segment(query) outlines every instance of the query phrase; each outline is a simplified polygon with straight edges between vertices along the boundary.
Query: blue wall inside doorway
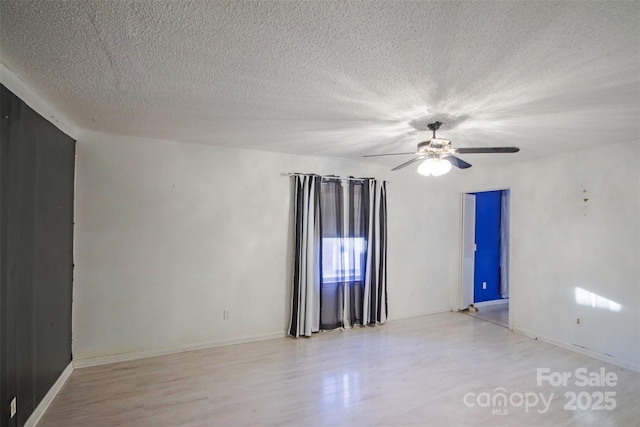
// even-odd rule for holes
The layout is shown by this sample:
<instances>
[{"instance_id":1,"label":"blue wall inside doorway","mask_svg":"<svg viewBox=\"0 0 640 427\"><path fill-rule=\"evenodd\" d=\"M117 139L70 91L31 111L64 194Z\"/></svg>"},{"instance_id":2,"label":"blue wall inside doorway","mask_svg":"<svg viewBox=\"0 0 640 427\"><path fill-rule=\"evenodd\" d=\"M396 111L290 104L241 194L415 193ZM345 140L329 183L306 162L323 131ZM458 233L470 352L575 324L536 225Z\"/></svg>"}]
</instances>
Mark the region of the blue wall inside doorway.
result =
<instances>
[{"instance_id":1,"label":"blue wall inside doorway","mask_svg":"<svg viewBox=\"0 0 640 427\"><path fill-rule=\"evenodd\" d=\"M472 193L476 196L476 215L475 238L476 246L474 276L474 302L481 302L501 299L500 290L500 223L501 191ZM483 289L483 283L486 283L486 289Z\"/></svg>"}]
</instances>

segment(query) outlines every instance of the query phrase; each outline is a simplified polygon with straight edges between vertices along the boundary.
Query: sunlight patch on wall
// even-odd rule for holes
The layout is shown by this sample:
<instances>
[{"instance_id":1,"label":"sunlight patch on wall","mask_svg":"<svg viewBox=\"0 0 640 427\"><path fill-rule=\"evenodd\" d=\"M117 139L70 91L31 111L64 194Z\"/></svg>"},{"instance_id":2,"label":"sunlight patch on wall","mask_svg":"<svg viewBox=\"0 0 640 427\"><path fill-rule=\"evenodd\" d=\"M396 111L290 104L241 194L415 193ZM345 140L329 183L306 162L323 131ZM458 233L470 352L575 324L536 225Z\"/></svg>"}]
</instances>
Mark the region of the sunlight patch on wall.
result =
<instances>
[{"instance_id":1,"label":"sunlight patch on wall","mask_svg":"<svg viewBox=\"0 0 640 427\"><path fill-rule=\"evenodd\" d=\"M579 287L576 287L575 292L575 299L577 304L585 306L589 306L593 308L605 309L611 311L617 312L621 310L622 306L614 301L608 299L589 291L583 289Z\"/></svg>"}]
</instances>

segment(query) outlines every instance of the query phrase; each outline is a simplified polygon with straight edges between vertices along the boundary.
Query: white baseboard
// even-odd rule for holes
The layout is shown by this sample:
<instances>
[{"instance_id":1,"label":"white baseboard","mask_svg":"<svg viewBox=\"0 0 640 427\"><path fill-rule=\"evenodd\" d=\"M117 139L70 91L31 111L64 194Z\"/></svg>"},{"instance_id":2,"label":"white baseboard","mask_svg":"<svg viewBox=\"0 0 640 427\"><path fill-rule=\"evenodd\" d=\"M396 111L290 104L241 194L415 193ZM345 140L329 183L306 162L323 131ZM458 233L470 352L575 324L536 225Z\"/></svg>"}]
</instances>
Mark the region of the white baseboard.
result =
<instances>
[{"instance_id":1,"label":"white baseboard","mask_svg":"<svg viewBox=\"0 0 640 427\"><path fill-rule=\"evenodd\" d=\"M553 339L541 336L533 332L523 329L514 327L512 331L529 337L534 338L553 345L597 359L623 368L638 372L640 372L640 365L610 356L573 344L563 342Z\"/></svg>"},{"instance_id":2,"label":"white baseboard","mask_svg":"<svg viewBox=\"0 0 640 427\"><path fill-rule=\"evenodd\" d=\"M135 352L123 353L84 358L76 359L73 362L74 368L81 368L135 360L159 356L199 350L231 345L265 340L289 336L285 331L253 336L218 341L185 346L147 350ZM388 321L398 320L428 315L452 311L448 308L442 308L422 312L390 317Z\"/></svg>"},{"instance_id":3,"label":"white baseboard","mask_svg":"<svg viewBox=\"0 0 640 427\"><path fill-rule=\"evenodd\" d=\"M442 308L421 312L389 317L388 321L400 320L405 319L417 317L429 315L443 313L452 311L451 309L447 307L448 308Z\"/></svg>"},{"instance_id":4,"label":"white baseboard","mask_svg":"<svg viewBox=\"0 0 640 427\"><path fill-rule=\"evenodd\" d=\"M286 332L274 332L274 333L230 339L198 344L178 347L156 349L100 356L88 358L77 359L73 362L75 368L81 368L134 360L165 355L181 353L185 352L238 344L265 340L284 337L286 336Z\"/></svg>"},{"instance_id":5,"label":"white baseboard","mask_svg":"<svg viewBox=\"0 0 640 427\"><path fill-rule=\"evenodd\" d=\"M475 303L474 304L475 307L485 307L495 305L506 304L510 303L508 298L506 299L502 299L487 301Z\"/></svg>"},{"instance_id":6,"label":"white baseboard","mask_svg":"<svg viewBox=\"0 0 640 427\"><path fill-rule=\"evenodd\" d=\"M38 423L54 399L70 376L74 369L73 361L67 365L67 366L56 381L37 406L24 425L26 427L35 427Z\"/></svg>"}]
</instances>

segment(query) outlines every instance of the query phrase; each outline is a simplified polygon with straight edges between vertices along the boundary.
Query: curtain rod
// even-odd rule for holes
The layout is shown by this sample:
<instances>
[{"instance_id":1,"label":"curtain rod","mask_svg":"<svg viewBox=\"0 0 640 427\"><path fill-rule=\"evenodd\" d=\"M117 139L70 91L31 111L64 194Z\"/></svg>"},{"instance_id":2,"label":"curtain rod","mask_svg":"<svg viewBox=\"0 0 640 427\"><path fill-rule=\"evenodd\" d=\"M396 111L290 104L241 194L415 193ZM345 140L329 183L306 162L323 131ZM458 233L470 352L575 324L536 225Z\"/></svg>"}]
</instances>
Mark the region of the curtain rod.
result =
<instances>
[{"instance_id":1,"label":"curtain rod","mask_svg":"<svg viewBox=\"0 0 640 427\"><path fill-rule=\"evenodd\" d=\"M363 181L367 179L370 179L375 180L375 178L359 178L347 177L343 177L332 175L319 175L313 174L297 173L287 172L283 172L279 175L284 176L301 176L314 175L318 176L322 179L334 179L354 181ZM385 181L386 183L390 183L390 181Z\"/></svg>"}]
</instances>

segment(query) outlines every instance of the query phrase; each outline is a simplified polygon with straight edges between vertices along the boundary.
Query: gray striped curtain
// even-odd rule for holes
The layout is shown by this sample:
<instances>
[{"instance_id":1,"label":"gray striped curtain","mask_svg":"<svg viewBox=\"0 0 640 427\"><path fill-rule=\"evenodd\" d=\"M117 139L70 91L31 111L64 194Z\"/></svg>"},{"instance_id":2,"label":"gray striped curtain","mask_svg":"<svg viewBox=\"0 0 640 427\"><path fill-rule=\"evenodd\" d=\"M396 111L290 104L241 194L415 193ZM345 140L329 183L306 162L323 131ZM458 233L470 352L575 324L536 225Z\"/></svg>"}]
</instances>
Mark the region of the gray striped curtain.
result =
<instances>
[{"instance_id":1,"label":"gray striped curtain","mask_svg":"<svg viewBox=\"0 0 640 427\"><path fill-rule=\"evenodd\" d=\"M365 180L366 192L365 198L366 214L369 220L366 239L367 245L367 254L365 286L363 301L363 323L369 325L386 322L388 310L387 301L387 272L386 268L387 248L387 229L386 220L387 216L386 199L386 181L379 182L375 180Z\"/></svg>"},{"instance_id":2,"label":"gray striped curtain","mask_svg":"<svg viewBox=\"0 0 640 427\"><path fill-rule=\"evenodd\" d=\"M292 179L294 187L294 226L295 244L292 280L292 308L289 334L295 337L309 336L314 332L339 328L349 328L355 325L373 325L386 322L387 315L386 266L386 182L372 179L344 180L337 178L323 178L313 175L294 175Z\"/></svg>"},{"instance_id":3,"label":"gray striped curtain","mask_svg":"<svg viewBox=\"0 0 640 427\"><path fill-rule=\"evenodd\" d=\"M311 333L319 331L320 317L321 256L320 211L320 190L322 178L314 175L294 175L292 179L294 184L293 198L294 206L294 237L295 241L292 284L292 313L289 334L295 337L304 336L311 336Z\"/></svg>"}]
</instances>

